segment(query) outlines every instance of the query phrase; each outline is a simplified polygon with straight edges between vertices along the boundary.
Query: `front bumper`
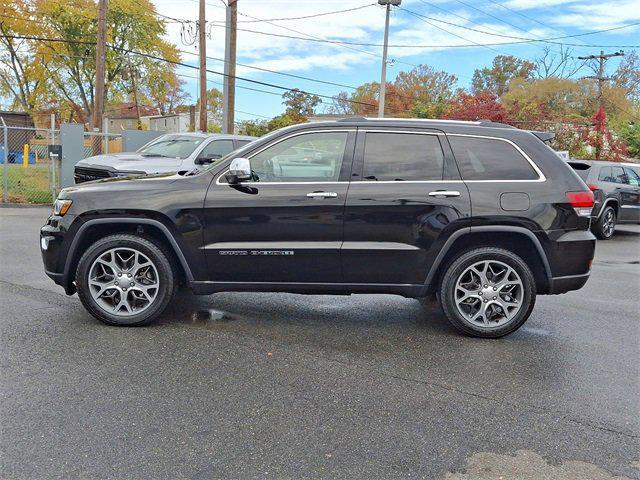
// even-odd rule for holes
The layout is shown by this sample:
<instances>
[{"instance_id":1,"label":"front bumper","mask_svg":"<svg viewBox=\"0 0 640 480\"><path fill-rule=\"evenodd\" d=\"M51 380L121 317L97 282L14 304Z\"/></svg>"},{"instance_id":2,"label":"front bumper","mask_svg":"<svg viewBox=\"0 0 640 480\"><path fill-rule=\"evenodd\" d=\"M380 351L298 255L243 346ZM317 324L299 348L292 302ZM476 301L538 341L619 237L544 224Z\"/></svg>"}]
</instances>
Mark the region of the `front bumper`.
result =
<instances>
[{"instance_id":1,"label":"front bumper","mask_svg":"<svg viewBox=\"0 0 640 480\"><path fill-rule=\"evenodd\" d=\"M48 219L46 224L40 229L40 247L45 273L50 278L57 284L63 287L68 295L75 293L75 286L67 282L64 274L65 266L66 254L68 247L66 240L69 237L66 235L69 225L73 224L74 216L67 213L64 218L51 215Z\"/></svg>"}]
</instances>

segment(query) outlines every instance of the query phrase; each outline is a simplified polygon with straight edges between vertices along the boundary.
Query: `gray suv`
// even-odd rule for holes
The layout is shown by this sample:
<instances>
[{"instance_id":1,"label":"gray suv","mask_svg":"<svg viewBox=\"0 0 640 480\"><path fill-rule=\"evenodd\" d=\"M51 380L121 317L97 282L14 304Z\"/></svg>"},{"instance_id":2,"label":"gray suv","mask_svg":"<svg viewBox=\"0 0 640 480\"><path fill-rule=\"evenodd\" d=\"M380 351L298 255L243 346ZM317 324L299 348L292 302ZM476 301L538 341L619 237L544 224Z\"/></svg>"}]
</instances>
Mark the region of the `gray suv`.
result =
<instances>
[{"instance_id":1,"label":"gray suv","mask_svg":"<svg viewBox=\"0 0 640 480\"><path fill-rule=\"evenodd\" d=\"M75 184L103 178L192 170L199 165L209 164L252 141L255 137L236 135L193 133L176 133L163 135L153 140L134 152L128 152L98 155L87 158L77 163L74 170Z\"/></svg>"},{"instance_id":2,"label":"gray suv","mask_svg":"<svg viewBox=\"0 0 640 480\"><path fill-rule=\"evenodd\" d=\"M592 231L599 239L606 240L611 238L618 223L640 223L640 165L625 164L602 161L581 161L568 161L570 165L594 193L594 206L592 212Z\"/></svg>"}]
</instances>

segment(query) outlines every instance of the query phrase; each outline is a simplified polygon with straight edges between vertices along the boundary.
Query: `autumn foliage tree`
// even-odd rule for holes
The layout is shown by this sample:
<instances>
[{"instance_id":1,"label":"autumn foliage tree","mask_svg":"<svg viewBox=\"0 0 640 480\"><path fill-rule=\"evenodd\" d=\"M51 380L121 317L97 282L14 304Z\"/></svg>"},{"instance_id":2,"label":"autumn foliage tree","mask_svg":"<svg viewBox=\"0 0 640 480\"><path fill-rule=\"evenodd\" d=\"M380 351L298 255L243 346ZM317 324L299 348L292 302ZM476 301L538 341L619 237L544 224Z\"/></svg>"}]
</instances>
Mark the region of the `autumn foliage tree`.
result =
<instances>
[{"instance_id":1,"label":"autumn foliage tree","mask_svg":"<svg viewBox=\"0 0 640 480\"><path fill-rule=\"evenodd\" d=\"M497 96L487 91L483 91L475 94L461 93L451 102L444 118L450 119L474 121L479 120L488 120L496 122L504 122L508 120L507 114L503 106L498 100Z\"/></svg>"}]
</instances>

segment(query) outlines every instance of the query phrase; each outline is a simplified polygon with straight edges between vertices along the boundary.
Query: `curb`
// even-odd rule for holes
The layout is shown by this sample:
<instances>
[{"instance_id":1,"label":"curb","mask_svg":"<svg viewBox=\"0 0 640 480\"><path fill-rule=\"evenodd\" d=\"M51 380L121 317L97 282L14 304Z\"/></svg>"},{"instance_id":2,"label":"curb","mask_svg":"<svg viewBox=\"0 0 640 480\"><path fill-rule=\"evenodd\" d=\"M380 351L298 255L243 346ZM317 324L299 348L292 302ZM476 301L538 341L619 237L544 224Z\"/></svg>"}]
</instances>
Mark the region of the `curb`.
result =
<instances>
[{"instance_id":1,"label":"curb","mask_svg":"<svg viewBox=\"0 0 640 480\"><path fill-rule=\"evenodd\" d=\"M47 203L41 204L36 204L14 203L0 203L0 208L43 208L45 207L50 208L52 204Z\"/></svg>"}]
</instances>

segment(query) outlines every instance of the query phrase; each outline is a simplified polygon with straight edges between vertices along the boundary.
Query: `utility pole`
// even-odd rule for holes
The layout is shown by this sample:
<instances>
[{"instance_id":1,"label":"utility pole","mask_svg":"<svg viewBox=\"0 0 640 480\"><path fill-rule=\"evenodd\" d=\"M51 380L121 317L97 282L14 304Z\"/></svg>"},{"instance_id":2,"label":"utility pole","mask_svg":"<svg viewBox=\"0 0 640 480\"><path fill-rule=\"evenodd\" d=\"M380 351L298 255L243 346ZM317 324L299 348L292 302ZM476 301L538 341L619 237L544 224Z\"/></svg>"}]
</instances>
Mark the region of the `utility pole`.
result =
<instances>
[{"instance_id":1,"label":"utility pole","mask_svg":"<svg viewBox=\"0 0 640 480\"><path fill-rule=\"evenodd\" d=\"M383 52L380 87L378 117L383 118L384 116L386 85L386 72L387 62L388 40L390 9L391 5L398 6L401 4L401 0L378 0L378 4L382 5L386 5L386 13L385 24L384 39Z\"/></svg>"},{"instance_id":2,"label":"utility pole","mask_svg":"<svg viewBox=\"0 0 640 480\"><path fill-rule=\"evenodd\" d=\"M595 76L588 76L583 78L593 79L598 81L598 101L599 109L606 110L605 107L603 93L603 89L604 83L609 81L612 79L605 76L605 64L608 59L613 57L624 56L624 52L621 50L617 52L606 54L602 50L599 55L593 55L577 57L581 60L598 60L598 74ZM596 159L600 159L601 153L597 147L596 150Z\"/></svg>"},{"instance_id":3,"label":"utility pole","mask_svg":"<svg viewBox=\"0 0 640 480\"><path fill-rule=\"evenodd\" d=\"M102 120L104 109L105 83L106 42L106 18L108 7L108 0L98 0L98 7L97 41L96 46L96 72L94 98L94 104L92 124L94 131L100 131L102 128ZM98 141L94 142L94 153L100 154L101 149L101 144L99 137L95 137Z\"/></svg>"},{"instance_id":4,"label":"utility pole","mask_svg":"<svg viewBox=\"0 0 640 480\"><path fill-rule=\"evenodd\" d=\"M199 130L203 132L207 132L207 96L206 65L206 23L205 0L199 0L199 20L198 24L199 42L199 58L200 62L199 89L199 98L200 102L199 109Z\"/></svg>"},{"instance_id":5,"label":"utility pole","mask_svg":"<svg viewBox=\"0 0 640 480\"><path fill-rule=\"evenodd\" d=\"M230 134L234 133L235 86L236 64L237 21L237 0L228 0L228 4L226 8L225 50L224 76L223 85L223 108L222 133Z\"/></svg>"},{"instance_id":6,"label":"utility pole","mask_svg":"<svg viewBox=\"0 0 640 480\"><path fill-rule=\"evenodd\" d=\"M603 86L604 82L610 81L611 77L605 77L605 63L609 58L621 56L625 55L622 50L617 52L606 54L602 50L599 55L593 55L577 57L581 60L598 60L599 64L597 76L589 76L584 78L594 79L598 81L598 99L599 107L604 109L603 94Z\"/></svg>"}]
</instances>

